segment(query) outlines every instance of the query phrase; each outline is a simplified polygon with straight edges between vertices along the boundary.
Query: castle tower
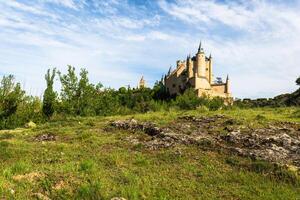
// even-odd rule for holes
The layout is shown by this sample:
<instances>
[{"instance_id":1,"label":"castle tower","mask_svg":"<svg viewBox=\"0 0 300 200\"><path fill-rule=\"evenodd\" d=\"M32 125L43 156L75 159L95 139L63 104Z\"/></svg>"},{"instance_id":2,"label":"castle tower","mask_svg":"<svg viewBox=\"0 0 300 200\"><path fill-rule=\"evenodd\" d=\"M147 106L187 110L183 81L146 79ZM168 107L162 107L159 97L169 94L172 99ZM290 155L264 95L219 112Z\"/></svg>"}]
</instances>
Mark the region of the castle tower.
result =
<instances>
[{"instance_id":1,"label":"castle tower","mask_svg":"<svg viewBox=\"0 0 300 200\"><path fill-rule=\"evenodd\" d=\"M193 77L194 75L193 65L192 60L190 55L188 55L187 60L187 65L188 73L188 77L189 79Z\"/></svg>"},{"instance_id":2,"label":"castle tower","mask_svg":"<svg viewBox=\"0 0 300 200\"><path fill-rule=\"evenodd\" d=\"M227 74L226 83L225 93L230 93L230 88L229 90L230 86L229 76Z\"/></svg>"},{"instance_id":3,"label":"castle tower","mask_svg":"<svg viewBox=\"0 0 300 200\"><path fill-rule=\"evenodd\" d=\"M201 42L200 42L197 54L196 55L196 70L198 77L205 77L206 72L205 59L205 54L203 50Z\"/></svg>"},{"instance_id":4,"label":"castle tower","mask_svg":"<svg viewBox=\"0 0 300 200\"><path fill-rule=\"evenodd\" d=\"M209 60L209 69L208 67L209 75L209 83L212 84L213 84L213 80L212 69L212 63L213 65L212 61L212 57L210 53Z\"/></svg>"},{"instance_id":5,"label":"castle tower","mask_svg":"<svg viewBox=\"0 0 300 200\"><path fill-rule=\"evenodd\" d=\"M138 88L141 88L139 89L144 88L146 87L145 81L143 76L142 76L139 82L139 84Z\"/></svg>"}]
</instances>

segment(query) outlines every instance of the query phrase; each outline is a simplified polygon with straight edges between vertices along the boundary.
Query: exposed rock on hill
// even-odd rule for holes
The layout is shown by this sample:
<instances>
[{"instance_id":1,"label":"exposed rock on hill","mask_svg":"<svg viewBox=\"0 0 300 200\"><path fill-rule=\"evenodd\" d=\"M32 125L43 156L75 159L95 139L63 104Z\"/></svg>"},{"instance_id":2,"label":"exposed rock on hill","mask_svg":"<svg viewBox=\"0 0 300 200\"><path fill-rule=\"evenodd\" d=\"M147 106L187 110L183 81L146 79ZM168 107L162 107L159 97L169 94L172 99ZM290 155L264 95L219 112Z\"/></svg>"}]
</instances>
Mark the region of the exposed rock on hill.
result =
<instances>
[{"instance_id":1,"label":"exposed rock on hill","mask_svg":"<svg viewBox=\"0 0 300 200\"><path fill-rule=\"evenodd\" d=\"M196 144L201 148L213 150L223 150L226 152L238 154L238 155L250 157L254 159L260 159L282 164L291 164L300 167L300 125L295 123L281 123L271 124L265 128L254 129L248 126L242 126L238 121L226 117L222 115L217 115L210 117L201 117L197 118L192 116L184 116L164 127L160 127L152 123L146 122L139 122L133 119L129 120L123 120L112 122L111 125L119 129L129 130L134 132L141 131L151 136L151 140L140 141L136 138L129 139L135 143L135 144L140 143L152 150L160 148L165 148L174 146L179 143L188 145L191 144Z\"/></svg>"}]
</instances>

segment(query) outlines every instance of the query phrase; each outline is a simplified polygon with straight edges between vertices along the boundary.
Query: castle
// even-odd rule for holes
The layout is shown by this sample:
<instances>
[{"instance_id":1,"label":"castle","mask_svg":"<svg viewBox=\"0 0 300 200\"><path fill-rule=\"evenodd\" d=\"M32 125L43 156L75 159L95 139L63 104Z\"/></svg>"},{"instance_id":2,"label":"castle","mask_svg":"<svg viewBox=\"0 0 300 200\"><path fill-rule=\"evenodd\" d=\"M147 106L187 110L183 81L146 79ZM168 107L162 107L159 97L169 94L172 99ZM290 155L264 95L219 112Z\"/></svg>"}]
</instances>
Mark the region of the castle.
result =
<instances>
[{"instance_id":1,"label":"castle","mask_svg":"<svg viewBox=\"0 0 300 200\"><path fill-rule=\"evenodd\" d=\"M173 71L169 70L168 74L165 76L164 81L166 87L171 95L181 94L188 88L194 88L198 97L205 95L210 97L214 97L218 96L223 98L230 99L232 98L230 91L230 82L228 76L225 83L219 78L215 82L212 72L212 66L213 62L212 56L206 57L200 42L199 46L198 51L195 56L191 57L190 54L185 61L177 61L177 68Z\"/></svg>"}]
</instances>

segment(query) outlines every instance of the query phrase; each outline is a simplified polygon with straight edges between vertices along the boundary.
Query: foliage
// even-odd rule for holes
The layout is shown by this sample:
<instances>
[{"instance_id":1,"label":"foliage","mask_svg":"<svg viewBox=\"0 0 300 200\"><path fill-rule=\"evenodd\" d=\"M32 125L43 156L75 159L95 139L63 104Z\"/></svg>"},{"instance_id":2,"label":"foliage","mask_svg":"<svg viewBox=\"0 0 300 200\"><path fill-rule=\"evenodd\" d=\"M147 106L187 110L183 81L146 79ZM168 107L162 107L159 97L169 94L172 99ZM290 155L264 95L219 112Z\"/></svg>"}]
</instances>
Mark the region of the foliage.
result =
<instances>
[{"instance_id":1,"label":"foliage","mask_svg":"<svg viewBox=\"0 0 300 200\"><path fill-rule=\"evenodd\" d=\"M195 92L191 87L190 89L188 89L181 95L177 96L175 102L174 100L174 105L178 106L180 109L184 109L188 110L189 109L196 109L196 107L204 103L204 99L202 98L198 98Z\"/></svg>"},{"instance_id":2,"label":"foliage","mask_svg":"<svg viewBox=\"0 0 300 200\"><path fill-rule=\"evenodd\" d=\"M296 83L299 87L300 85L300 78L299 76L296 80Z\"/></svg>"},{"instance_id":3,"label":"foliage","mask_svg":"<svg viewBox=\"0 0 300 200\"><path fill-rule=\"evenodd\" d=\"M109 88L105 88L100 83L95 85L89 82L87 69L81 69L78 75L76 72L75 67L69 66L66 73L57 72L61 86L61 90L58 95L54 89L54 82L56 74L56 69L48 69L45 76L46 86L42 101L37 97L26 96L18 83L14 83L13 76L3 77L1 89L2 95L0 98L1 105L0 110L0 118L6 120L2 120L0 128L12 128L22 126L30 120L36 123L57 118L69 116L106 116L142 113L157 111L169 110L173 108L177 108L185 110L195 109L200 106L206 107L210 110L216 110L224 106L224 100L220 98L197 97L194 90L190 88L183 93L185 94L175 97L171 97L164 83L163 79L155 83L153 88L138 88L122 87L117 90Z\"/></svg>"},{"instance_id":4,"label":"foliage","mask_svg":"<svg viewBox=\"0 0 300 200\"><path fill-rule=\"evenodd\" d=\"M68 66L68 70L67 74L63 74L59 71L59 76L62 88L61 89L61 93L60 95L62 104L61 105L61 112L72 115L83 115L81 116L94 115L95 113L93 107L95 103L95 96L99 93L102 86L101 84L94 85L90 83L89 84L88 73L86 69L81 69L80 73L78 78L75 72L75 68L71 66Z\"/></svg>"},{"instance_id":5,"label":"foliage","mask_svg":"<svg viewBox=\"0 0 300 200\"><path fill-rule=\"evenodd\" d=\"M21 87L19 83L15 83L14 76L12 75L8 75L10 76L3 76L3 77L0 84L0 126L1 128L5 128L9 126L9 120L10 122L12 116L17 112L18 107L23 100L25 92L21 89Z\"/></svg>"},{"instance_id":6,"label":"foliage","mask_svg":"<svg viewBox=\"0 0 300 200\"><path fill-rule=\"evenodd\" d=\"M209 109L210 110L215 111L223 107L224 105L224 99L223 99L219 97L215 97L210 100L206 101L206 105Z\"/></svg>"},{"instance_id":7,"label":"foliage","mask_svg":"<svg viewBox=\"0 0 300 200\"><path fill-rule=\"evenodd\" d=\"M300 106L300 87L299 89L292 93L282 94L277 96L273 98L266 98L250 99L236 100L234 103L234 105L239 107L241 108L245 108L264 107L274 107L295 106ZM296 84L300 86L300 77L296 80Z\"/></svg>"},{"instance_id":8,"label":"foliage","mask_svg":"<svg viewBox=\"0 0 300 200\"><path fill-rule=\"evenodd\" d=\"M47 118L51 118L55 110L54 109L56 98L57 94L55 92L53 88L54 80L56 72L56 71L55 67L52 71L52 74L50 74L50 69L48 69L47 74L46 72L45 78L47 85L45 92L44 90L43 101L43 109L42 107L43 112Z\"/></svg>"}]
</instances>

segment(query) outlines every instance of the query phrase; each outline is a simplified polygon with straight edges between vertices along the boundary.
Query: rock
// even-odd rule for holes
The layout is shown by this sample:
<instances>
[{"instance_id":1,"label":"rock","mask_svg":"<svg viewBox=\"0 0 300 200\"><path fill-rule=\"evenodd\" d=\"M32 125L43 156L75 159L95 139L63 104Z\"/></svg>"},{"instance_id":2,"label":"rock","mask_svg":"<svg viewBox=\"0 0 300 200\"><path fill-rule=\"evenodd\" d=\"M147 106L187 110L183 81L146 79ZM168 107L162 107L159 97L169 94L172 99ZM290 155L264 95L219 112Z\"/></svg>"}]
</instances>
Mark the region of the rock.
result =
<instances>
[{"instance_id":1,"label":"rock","mask_svg":"<svg viewBox=\"0 0 300 200\"><path fill-rule=\"evenodd\" d=\"M236 120L232 119L227 119L229 120L224 121L223 125L226 125L224 126L229 125L233 125L237 123Z\"/></svg>"},{"instance_id":2,"label":"rock","mask_svg":"<svg viewBox=\"0 0 300 200\"><path fill-rule=\"evenodd\" d=\"M11 189L9 190L12 196L13 195L15 194L15 190Z\"/></svg>"},{"instance_id":3,"label":"rock","mask_svg":"<svg viewBox=\"0 0 300 200\"><path fill-rule=\"evenodd\" d=\"M121 197L113 197L115 198L111 198L111 200L127 200L125 198Z\"/></svg>"},{"instance_id":4,"label":"rock","mask_svg":"<svg viewBox=\"0 0 300 200\"><path fill-rule=\"evenodd\" d=\"M50 198L45 195L41 193L34 193L33 196L34 197L40 200L52 200Z\"/></svg>"},{"instance_id":5,"label":"rock","mask_svg":"<svg viewBox=\"0 0 300 200\"><path fill-rule=\"evenodd\" d=\"M135 119L130 119L132 120L119 120L111 123L111 125L117 128L126 130L137 131L143 131L147 134L151 136L157 135L161 133L163 130L155 125L155 124L147 122L142 123L138 123Z\"/></svg>"},{"instance_id":6,"label":"rock","mask_svg":"<svg viewBox=\"0 0 300 200\"><path fill-rule=\"evenodd\" d=\"M31 121L25 124L25 128L33 129L37 127L37 125L33 122Z\"/></svg>"},{"instance_id":7,"label":"rock","mask_svg":"<svg viewBox=\"0 0 300 200\"><path fill-rule=\"evenodd\" d=\"M114 121L110 124L116 128L137 132L141 131L150 136L151 140L138 140L139 137L128 139L133 144L141 144L145 147L151 150L173 147L178 144L191 145L196 145L200 148L205 149L216 150L223 149L240 156L249 157L253 159L260 159L281 164L292 164L300 168L300 131L297 124L293 124L282 122L278 123L270 123L267 127L256 129L248 125L236 127L239 122L231 119L223 115L217 115L213 116L203 116L199 117L191 116L183 116L178 118L179 121L171 122L167 128L162 128L151 122L140 122L134 119ZM226 130L228 133L224 135L222 130Z\"/></svg>"},{"instance_id":8,"label":"rock","mask_svg":"<svg viewBox=\"0 0 300 200\"><path fill-rule=\"evenodd\" d=\"M35 141L43 142L46 141L56 141L56 136L52 133L45 133L43 134L38 135L35 137Z\"/></svg>"}]
</instances>

